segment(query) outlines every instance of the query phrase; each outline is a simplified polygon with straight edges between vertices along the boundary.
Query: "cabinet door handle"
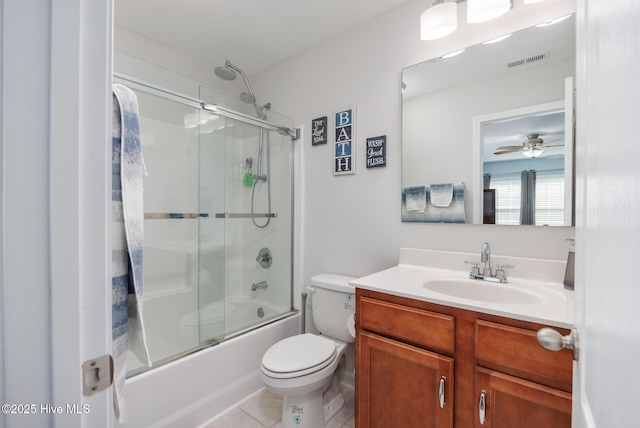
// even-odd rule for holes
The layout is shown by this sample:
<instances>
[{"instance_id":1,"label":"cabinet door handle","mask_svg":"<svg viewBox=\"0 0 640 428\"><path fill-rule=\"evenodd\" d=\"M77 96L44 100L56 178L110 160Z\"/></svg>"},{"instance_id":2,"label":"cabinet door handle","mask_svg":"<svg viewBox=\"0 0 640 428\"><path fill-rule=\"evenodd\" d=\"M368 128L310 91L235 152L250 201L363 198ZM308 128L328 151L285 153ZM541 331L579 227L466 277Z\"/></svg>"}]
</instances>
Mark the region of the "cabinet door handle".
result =
<instances>
[{"instance_id":1,"label":"cabinet door handle","mask_svg":"<svg viewBox=\"0 0 640 428\"><path fill-rule=\"evenodd\" d=\"M481 425L485 425L485 412L486 400L485 395L486 397L486 391L482 390L480 395L479 406L479 420Z\"/></svg>"},{"instance_id":2,"label":"cabinet door handle","mask_svg":"<svg viewBox=\"0 0 640 428\"><path fill-rule=\"evenodd\" d=\"M445 399L445 387L446 377L442 376L440 380L439 387L439 402L440 408L444 408L446 406Z\"/></svg>"}]
</instances>

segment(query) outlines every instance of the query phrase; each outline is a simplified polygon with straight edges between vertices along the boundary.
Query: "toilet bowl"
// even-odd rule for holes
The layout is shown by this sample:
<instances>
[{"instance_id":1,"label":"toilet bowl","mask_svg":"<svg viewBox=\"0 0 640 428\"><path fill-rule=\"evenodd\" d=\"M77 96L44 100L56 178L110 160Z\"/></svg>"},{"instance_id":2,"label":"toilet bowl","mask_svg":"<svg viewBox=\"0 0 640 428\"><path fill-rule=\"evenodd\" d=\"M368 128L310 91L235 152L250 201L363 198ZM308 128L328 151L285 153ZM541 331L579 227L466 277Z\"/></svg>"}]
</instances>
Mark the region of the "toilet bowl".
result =
<instances>
[{"instance_id":1,"label":"toilet bowl","mask_svg":"<svg viewBox=\"0 0 640 428\"><path fill-rule=\"evenodd\" d=\"M348 346L353 346L354 338L350 333L348 324L353 322L353 316L355 305L355 289L348 284L354 277L331 274L323 274L312 277L310 286L314 322L321 334L306 333L286 338L273 345L264 355L262 360L260 376L267 389L284 396L281 427L286 428L324 428L344 406L344 399L340 390L340 385L346 366L346 350Z\"/></svg>"}]
</instances>

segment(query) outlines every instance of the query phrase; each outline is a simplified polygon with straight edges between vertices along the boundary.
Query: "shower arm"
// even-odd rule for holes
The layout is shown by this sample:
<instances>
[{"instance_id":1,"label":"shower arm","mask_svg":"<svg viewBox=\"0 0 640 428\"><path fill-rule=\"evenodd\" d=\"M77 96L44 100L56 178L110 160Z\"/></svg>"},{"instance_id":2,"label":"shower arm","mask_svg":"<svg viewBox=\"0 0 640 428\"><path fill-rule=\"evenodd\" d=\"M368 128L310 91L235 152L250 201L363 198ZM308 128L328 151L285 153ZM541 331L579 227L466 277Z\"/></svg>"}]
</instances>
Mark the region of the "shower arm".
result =
<instances>
[{"instance_id":1,"label":"shower arm","mask_svg":"<svg viewBox=\"0 0 640 428\"><path fill-rule=\"evenodd\" d=\"M227 60L225 64L225 66L232 69L240 74L243 78L250 94L255 97L254 95L248 79L246 75L242 70L231 63Z\"/></svg>"}]
</instances>

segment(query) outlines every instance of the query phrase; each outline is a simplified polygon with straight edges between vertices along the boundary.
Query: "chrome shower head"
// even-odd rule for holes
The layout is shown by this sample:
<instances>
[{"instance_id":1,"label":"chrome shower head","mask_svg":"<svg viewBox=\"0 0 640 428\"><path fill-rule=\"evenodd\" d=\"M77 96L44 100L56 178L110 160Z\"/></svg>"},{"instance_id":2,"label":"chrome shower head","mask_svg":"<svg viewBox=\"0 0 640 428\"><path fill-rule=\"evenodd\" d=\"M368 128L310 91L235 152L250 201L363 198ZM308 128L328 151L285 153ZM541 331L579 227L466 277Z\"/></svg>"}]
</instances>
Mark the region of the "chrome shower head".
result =
<instances>
[{"instance_id":1,"label":"chrome shower head","mask_svg":"<svg viewBox=\"0 0 640 428\"><path fill-rule=\"evenodd\" d=\"M255 96L251 93L243 92L244 93L241 93L240 98L243 102L254 105L256 102Z\"/></svg>"},{"instance_id":2,"label":"chrome shower head","mask_svg":"<svg viewBox=\"0 0 640 428\"><path fill-rule=\"evenodd\" d=\"M230 65L229 61L226 61L225 66L221 67L216 67L214 71L215 71L216 76L224 80L230 81L236 79L237 75Z\"/></svg>"},{"instance_id":3,"label":"chrome shower head","mask_svg":"<svg viewBox=\"0 0 640 428\"><path fill-rule=\"evenodd\" d=\"M245 73L240 69L228 61L226 59L224 67L216 67L215 72L216 76L225 80L234 80L237 76L238 72L243 78L247 87L248 92L242 92L239 99L248 104L253 105L259 118L266 119L266 116L262 110L267 106L259 107L256 103L256 99L251 88L249 81Z\"/></svg>"}]
</instances>

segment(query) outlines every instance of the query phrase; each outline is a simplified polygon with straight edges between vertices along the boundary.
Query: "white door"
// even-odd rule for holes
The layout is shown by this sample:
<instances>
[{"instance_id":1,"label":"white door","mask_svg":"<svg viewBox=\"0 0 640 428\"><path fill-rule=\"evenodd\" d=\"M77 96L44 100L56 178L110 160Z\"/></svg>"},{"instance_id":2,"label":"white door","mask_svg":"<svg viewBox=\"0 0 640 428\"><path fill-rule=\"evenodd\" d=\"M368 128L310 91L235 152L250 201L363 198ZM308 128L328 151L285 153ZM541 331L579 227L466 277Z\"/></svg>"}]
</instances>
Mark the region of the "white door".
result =
<instances>
[{"instance_id":1,"label":"white door","mask_svg":"<svg viewBox=\"0 0 640 428\"><path fill-rule=\"evenodd\" d=\"M108 427L112 425L111 388L90 397L83 396L82 362L111 352L110 232L110 136L112 0L43 1L38 3L0 0L0 130L0 241L0 400L3 404L0 425L15 428L42 426L63 428Z\"/></svg>"},{"instance_id":2,"label":"white door","mask_svg":"<svg viewBox=\"0 0 640 428\"><path fill-rule=\"evenodd\" d=\"M52 426L68 428L112 427L112 387L90 396L83 395L82 363L111 353L111 274L110 269L111 155L112 1L76 0L51 3L50 164L50 239L51 281L52 403L63 407L63 411L54 417ZM104 377L108 374L103 370L98 375Z\"/></svg>"},{"instance_id":3,"label":"white door","mask_svg":"<svg viewBox=\"0 0 640 428\"><path fill-rule=\"evenodd\" d=\"M637 0L578 0L577 38L578 48L577 184L578 210L576 233L576 324L579 330L581 347L579 361L575 367L573 427L609 428L640 426L637 391L640 380L640 279L640 142L638 138L640 119L638 104L640 97L640 10Z\"/></svg>"}]
</instances>

